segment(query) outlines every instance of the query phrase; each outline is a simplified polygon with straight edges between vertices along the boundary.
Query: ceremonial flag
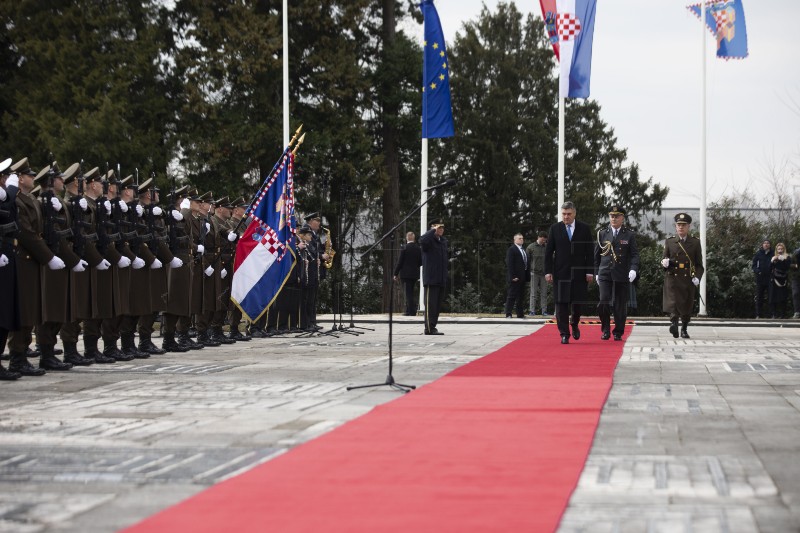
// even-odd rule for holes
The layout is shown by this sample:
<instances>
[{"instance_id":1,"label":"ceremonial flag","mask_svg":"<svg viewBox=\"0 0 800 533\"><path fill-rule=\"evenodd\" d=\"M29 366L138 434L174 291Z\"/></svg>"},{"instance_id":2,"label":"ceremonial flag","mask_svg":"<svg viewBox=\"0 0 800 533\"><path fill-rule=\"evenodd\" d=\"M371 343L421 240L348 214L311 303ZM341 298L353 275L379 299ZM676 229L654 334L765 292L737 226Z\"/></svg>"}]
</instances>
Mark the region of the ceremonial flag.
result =
<instances>
[{"instance_id":1,"label":"ceremonial flag","mask_svg":"<svg viewBox=\"0 0 800 533\"><path fill-rule=\"evenodd\" d=\"M237 244L232 283L231 298L251 322L256 321L273 302L288 279L296 258L292 248L294 235L296 231L294 219L293 155L287 148L275 169L265 181L248 210L252 220Z\"/></svg>"},{"instance_id":2,"label":"ceremonial flag","mask_svg":"<svg viewBox=\"0 0 800 533\"><path fill-rule=\"evenodd\" d=\"M596 0L539 0L548 36L560 65L559 96L568 97L588 98L590 93L591 63Z\"/></svg>"},{"instance_id":3,"label":"ceremonial flag","mask_svg":"<svg viewBox=\"0 0 800 533\"><path fill-rule=\"evenodd\" d=\"M420 7L424 18L424 40L422 118L422 138L433 138L452 137L454 132L449 79L449 66L444 37L439 18L433 0L422 0Z\"/></svg>"},{"instance_id":4,"label":"ceremonial flag","mask_svg":"<svg viewBox=\"0 0 800 533\"><path fill-rule=\"evenodd\" d=\"M717 42L717 57L727 59L735 58L740 59L747 57L748 53L747 35L745 17L741 0L707 0L706 5L706 24L708 28L715 37ZM687 6L699 19L701 15L701 4Z\"/></svg>"}]
</instances>

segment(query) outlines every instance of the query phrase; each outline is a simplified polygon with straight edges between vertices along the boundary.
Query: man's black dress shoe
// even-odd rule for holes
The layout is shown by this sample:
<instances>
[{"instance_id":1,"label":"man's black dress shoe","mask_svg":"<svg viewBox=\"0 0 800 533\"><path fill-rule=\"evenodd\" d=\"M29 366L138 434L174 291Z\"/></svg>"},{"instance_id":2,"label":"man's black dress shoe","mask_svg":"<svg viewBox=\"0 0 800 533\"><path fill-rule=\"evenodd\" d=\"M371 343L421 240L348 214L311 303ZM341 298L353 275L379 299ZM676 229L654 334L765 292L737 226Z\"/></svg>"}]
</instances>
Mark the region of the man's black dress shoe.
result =
<instances>
[{"instance_id":1,"label":"man's black dress shoe","mask_svg":"<svg viewBox=\"0 0 800 533\"><path fill-rule=\"evenodd\" d=\"M573 324L572 327L572 336L575 340L579 340L580 338L580 332L578 324Z\"/></svg>"},{"instance_id":2,"label":"man's black dress shoe","mask_svg":"<svg viewBox=\"0 0 800 533\"><path fill-rule=\"evenodd\" d=\"M674 338L678 338L679 335L678 330L678 326L676 322L672 322L669 328L670 332Z\"/></svg>"},{"instance_id":3,"label":"man's black dress shoe","mask_svg":"<svg viewBox=\"0 0 800 533\"><path fill-rule=\"evenodd\" d=\"M615 341L621 341L622 339L622 335L615 333L614 336L613 335Z\"/></svg>"},{"instance_id":4,"label":"man's black dress shoe","mask_svg":"<svg viewBox=\"0 0 800 533\"><path fill-rule=\"evenodd\" d=\"M680 333L680 337L682 338L689 339L690 337L686 329L682 329Z\"/></svg>"},{"instance_id":5,"label":"man's black dress shoe","mask_svg":"<svg viewBox=\"0 0 800 533\"><path fill-rule=\"evenodd\" d=\"M610 332L606 331L603 331L601 336L601 340L607 340L611 337Z\"/></svg>"},{"instance_id":6,"label":"man's black dress shoe","mask_svg":"<svg viewBox=\"0 0 800 533\"><path fill-rule=\"evenodd\" d=\"M561 344L569 344L569 336L567 335L562 335L561 338Z\"/></svg>"}]
</instances>

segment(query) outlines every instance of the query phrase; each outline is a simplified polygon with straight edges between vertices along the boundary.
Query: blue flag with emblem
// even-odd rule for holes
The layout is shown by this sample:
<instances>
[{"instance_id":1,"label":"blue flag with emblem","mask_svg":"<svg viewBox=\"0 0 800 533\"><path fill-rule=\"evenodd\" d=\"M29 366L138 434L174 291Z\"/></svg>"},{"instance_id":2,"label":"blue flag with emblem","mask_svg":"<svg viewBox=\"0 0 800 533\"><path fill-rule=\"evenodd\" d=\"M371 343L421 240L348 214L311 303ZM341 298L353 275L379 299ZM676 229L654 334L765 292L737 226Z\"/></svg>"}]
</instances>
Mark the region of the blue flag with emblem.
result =
<instances>
[{"instance_id":1,"label":"blue flag with emblem","mask_svg":"<svg viewBox=\"0 0 800 533\"><path fill-rule=\"evenodd\" d=\"M709 0L706 4L706 26L716 39L717 47L716 57L726 59L742 59L748 56L748 47L745 17L741 0ZM687 7L699 18L701 15L701 4L695 4Z\"/></svg>"},{"instance_id":2,"label":"blue flag with emblem","mask_svg":"<svg viewBox=\"0 0 800 533\"><path fill-rule=\"evenodd\" d=\"M452 137L454 133L449 77L449 66L444 37L439 17L434 4L433 0L422 0L420 6L424 19L424 39L422 111L422 138L433 138Z\"/></svg>"}]
</instances>

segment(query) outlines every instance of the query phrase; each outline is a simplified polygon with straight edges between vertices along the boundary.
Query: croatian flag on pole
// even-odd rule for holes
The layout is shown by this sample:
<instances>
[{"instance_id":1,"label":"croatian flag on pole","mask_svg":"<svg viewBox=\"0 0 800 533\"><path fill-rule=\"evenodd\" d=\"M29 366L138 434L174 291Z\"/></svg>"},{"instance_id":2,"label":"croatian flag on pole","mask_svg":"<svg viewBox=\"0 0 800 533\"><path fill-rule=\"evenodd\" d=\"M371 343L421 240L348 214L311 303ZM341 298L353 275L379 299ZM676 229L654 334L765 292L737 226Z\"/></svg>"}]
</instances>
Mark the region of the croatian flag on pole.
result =
<instances>
[{"instance_id":1,"label":"croatian flag on pole","mask_svg":"<svg viewBox=\"0 0 800 533\"><path fill-rule=\"evenodd\" d=\"M231 298L251 323L257 320L275 300L290 275L295 259L292 243L296 229L294 223L293 154L287 149L277 167L265 181L248 211L252 219L237 245L232 282Z\"/></svg>"},{"instance_id":2,"label":"croatian flag on pole","mask_svg":"<svg viewBox=\"0 0 800 533\"><path fill-rule=\"evenodd\" d=\"M748 47L745 17L741 0L708 0L706 4L706 26L716 38L717 44L717 57L725 59L742 59L748 56ZM701 4L695 4L688 7L699 19L701 15Z\"/></svg>"},{"instance_id":3,"label":"croatian flag on pole","mask_svg":"<svg viewBox=\"0 0 800 533\"><path fill-rule=\"evenodd\" d=\"M566 97L588 98L590 93L590 83L593 36L596 5L596 0L540 0L542 13L549 39L560 62L559 96Z\"/></svg>"}]
</instances>

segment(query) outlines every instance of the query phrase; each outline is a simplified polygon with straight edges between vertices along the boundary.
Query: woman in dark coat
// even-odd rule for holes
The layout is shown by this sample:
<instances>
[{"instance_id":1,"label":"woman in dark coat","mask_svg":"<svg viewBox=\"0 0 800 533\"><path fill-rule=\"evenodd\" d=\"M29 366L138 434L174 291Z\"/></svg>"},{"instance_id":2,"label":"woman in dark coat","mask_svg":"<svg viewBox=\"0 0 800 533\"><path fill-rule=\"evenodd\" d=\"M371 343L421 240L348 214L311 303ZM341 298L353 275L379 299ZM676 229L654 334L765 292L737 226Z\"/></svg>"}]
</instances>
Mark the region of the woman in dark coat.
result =
<instances>
[{"instance_id":1,"label":"woman in dark coat","mask_svg":"<svg viewBox=\"0 0 800 533\"><path fill-rule=\"evenodd\" d=\"M788 274L791 266L791 258L787 253L784 243L778 243L775 248L775 254L772 258L770 271L771 275L771 279L769 287L769 300L772 316L772 318L784 318L786 302L789 294Z\"/></svg>"}]
</instances>

